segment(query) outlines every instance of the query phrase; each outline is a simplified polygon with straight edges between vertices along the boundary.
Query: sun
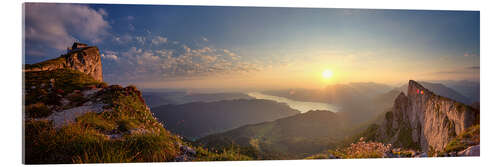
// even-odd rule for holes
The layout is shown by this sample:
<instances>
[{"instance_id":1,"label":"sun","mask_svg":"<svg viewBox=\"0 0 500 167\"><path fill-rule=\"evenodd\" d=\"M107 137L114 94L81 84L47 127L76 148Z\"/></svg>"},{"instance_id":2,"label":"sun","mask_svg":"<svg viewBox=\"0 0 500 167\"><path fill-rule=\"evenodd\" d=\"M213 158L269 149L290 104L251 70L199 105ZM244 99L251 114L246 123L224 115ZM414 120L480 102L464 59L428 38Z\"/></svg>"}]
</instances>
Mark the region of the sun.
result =
<instances>
[{"instance_id":1,"label":"sun","mask_svg":"<svg viewBox=\"0 0 500 167\"><path fill-rule=\"evenodd\" d=\"M329 69L325 69L322 73L323 78L326 79L331 79L333 76L333 71Z\"/></svg>"}]
</instances>

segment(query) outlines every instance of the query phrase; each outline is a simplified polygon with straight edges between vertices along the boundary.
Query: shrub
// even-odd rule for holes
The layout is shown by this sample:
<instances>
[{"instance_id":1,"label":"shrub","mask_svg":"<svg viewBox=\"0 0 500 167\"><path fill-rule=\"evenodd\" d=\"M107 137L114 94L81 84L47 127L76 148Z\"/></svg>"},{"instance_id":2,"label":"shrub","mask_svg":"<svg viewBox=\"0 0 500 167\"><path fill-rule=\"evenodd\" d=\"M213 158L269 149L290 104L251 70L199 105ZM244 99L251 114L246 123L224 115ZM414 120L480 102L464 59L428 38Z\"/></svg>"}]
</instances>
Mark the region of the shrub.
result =
<instances>
[{"instance_id":1,"label":"shrub","mask_svg":"<svg viewBox=\"0 0 500 167\"><path fill-rule=\"evenodd\" d=\"M342 149L338 149L334 151L331 153L337 157L346 158L379 158L383 157L385 153L389 152L391 146L390 144L386 145L382 143L376 142L366 142L365 143L364 138L360 138L360 139L357 143L353 143L349 146L346 148Z\"/></svg>"},{"instance_id":2,"label":"shrub","mask_svg":"<svg viewBox=\"0 0 500 167\"><path fill-rule=\"evenodd\" d=\"M117 122L118 126L118 130L122 132L130 131L131 130L137 128L139 124L138 121L134 120L121 120Z\"/></svg>"},{"instance_id":3,"label":"shrub","mask_svg":"<svg viewBox=\"0 0 500 167\"><path fill-rule=\"evenodd\" d=\"M39 118L46 117L52 114L52 112L44 103L40 102L37 103L28 105L25 109L25 112L26 116L33 118Z\"/></svg>"},{"instance_id":4,"label":"shrub","mask_svg":"<svg viewBox=\"0 0 500 167\"><path fill-rule=\"evenodd\" d=\"M225 161L246 160L252 160L252 158L242 153L242 149L241 151L240 148L236 148L234 147L226 149L221 149L223 150L213 152L208 150L201 147L196 147L195 149L197 153L195 161Z\"/></svg>"}]
</instances>

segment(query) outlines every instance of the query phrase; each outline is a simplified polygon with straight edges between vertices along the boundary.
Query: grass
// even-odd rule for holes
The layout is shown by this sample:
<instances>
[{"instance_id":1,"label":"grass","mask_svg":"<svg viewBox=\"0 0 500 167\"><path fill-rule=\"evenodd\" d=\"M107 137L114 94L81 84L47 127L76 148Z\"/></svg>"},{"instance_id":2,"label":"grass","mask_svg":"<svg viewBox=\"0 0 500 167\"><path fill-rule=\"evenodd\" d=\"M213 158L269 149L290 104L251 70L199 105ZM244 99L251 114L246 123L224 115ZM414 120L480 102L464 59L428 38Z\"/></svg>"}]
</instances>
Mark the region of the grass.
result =
<instances>
[{"instance_id":1,"label":"grass","mask_svg":"<svg viewBox=\"0 0 500 167\"><path fill-rule=\"evenodd\" d=\"M104 87L107 85L105 83L96 81L90 76L81 72L75 70L67 69L57 69L59 70L45 71L26 72L24 86L25 104L28 105L41 102L47 105L60 105L60 101L62 97L71 93L75 90L82 90L89 87ZM77 98L76 96L71 98Z\"/></svg>"},{"instance_id":2,"label":"grass","mask_svg":"<svg viewBox=\"0 0 500 167\"><path fill-rule=\"evenodd\" d=\"M52 128L51 123L46 121L29 121L25 123L26 131L26 140L26 164L67 163L88 163L123 162L155 162L172 161L179 153L179 149L175 142L181 142L178 138L167 133L125 136L123 140L113 140L109 139L103 134L92 128L83 126L79 123L70 124L59 130Z\"/></svg>"},{"instance_id":3,"label":"grass","mask_svg":"<svg viewBox=\"0 0 500 167\"><path fill-rule=\"evenodd\" d=\"M53 128L53 123L45 120L36 121L31 119L25 120L25 160L26 164L67 163L89 163L112 162L158 162L171 161L180 153L179 144L183 142L175 135L166 130L153 116L145 104L140 91L134 86L124 88L120 86L108 86L104 83L96 81L88 75L74 70L66 69L59 70L30 72L25 73L25 109L27 117L36 118L46 117L52 113L48 106L61 106L60 102L63 97L70 101L70 107L78 106L85 102L102 103L106 106L104 111L100 113L87 113L77 118L75 122L58 129ZM93 98L87 99L80 92L93 87L103 87ZM136 128L142 128L151 133L133 134L127 132ZM109 134L121 134L121 139L110 139Z\"/></svg>"},{"instance_id":4,"label":"grass","mask_svg":"<svg viewBox=\"0 0 500 167\"><path fill-rule=\"evenodd\" d=\"M479 144L480 140L480 125L476 125L471 127L470 127L464 132L453 139L447 144L444 150L444 152L451 152L460 151L465 149L470 146L475 144Z\"/></svg>"},{"instance_id":5,"label":"grass","mask_svg":"<svg viewBox=\"0 0 500 167\"><path fill-rule=\"evenodd\" d=\"M52 112L45 104L41 102L36 102L38 103L31 104L25 107L25 113L27 117L38 118L50 116L48 115L52 114Z\"/></svg>"},{"instance_id":6,"label":"grass","mask_svg":"<svg viewBox=\"0 0 500 167\"><path fill-rule=\"evenodd\" d=\"M195 149L197 153L197 155L195 161L225 161L246 160L251 160L255 159L249 156L248 156L243 153L244 151L237 147L235 147L227 149L223 149L219 151L213 152L215 151L210 151L207 149L200 147L196 147Z\"/></svg>"},{"instance_id":7,"label":"grass","mask_svg":"<svg viewBox=\"0 0 500 167\"><path fill-rule=\"evenodd\" d=\"M63 55L57 58L52 59L38 63L34 64L26 64L25 67L26 69L37 68L41 68L50 65L62 65L66 63L66 57Z\"/></svg>"},{"instance_id":8,"label":"grass","mask_svg":"<svg viewBox=\"0 0 500 167\"><path fill-rule=\"evenodd\" d=\"M116 129L116 124L113 123L104 119L101 114L96 113L92 112L89 112L77 118L77 122L81 124L81 125L85 127L89 127L94 128L100 131L104 131L106 132L111 131L114 129Z\"/></svg>"}]
</instances>

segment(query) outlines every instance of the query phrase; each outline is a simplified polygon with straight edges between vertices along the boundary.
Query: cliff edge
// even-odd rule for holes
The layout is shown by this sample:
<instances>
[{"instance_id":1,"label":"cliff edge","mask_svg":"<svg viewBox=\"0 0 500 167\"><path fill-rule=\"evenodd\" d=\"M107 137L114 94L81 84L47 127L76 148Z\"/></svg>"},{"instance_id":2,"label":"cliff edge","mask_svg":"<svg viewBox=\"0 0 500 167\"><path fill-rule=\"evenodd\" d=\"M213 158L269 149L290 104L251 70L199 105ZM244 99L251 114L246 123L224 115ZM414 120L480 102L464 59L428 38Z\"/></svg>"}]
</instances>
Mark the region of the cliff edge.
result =
<instances>
[{"instance_id":1,"label":"cliff edge","mask_svg":"<svg viewBox=\"0 0 500 167\"><path fill-rule=\"evenodd\" d=\"M463 133L469 128L479 124L479 111L469 106L451 99L437 95L424 87L415 81L410 80L408 86L408 90L407 94L401 93L395 100L392 110L385 115L385 119L381 125L379 131L381 138L387 142L397 146L416 149L426 151L444 151L448 144L459 135Z\"/></svg>"},{"instance_id":2,"label":"cliff edge","mask_svg":"<svg viewBox=\"0 0 500 167\"><path fill-rule=\"evenodd\" d=\"M75 42L72 47L68 49L67 53L57 58L34 64L29 64L25 65L24 72L43 71L47 71L61 69L71 69L76 70L89 75L93 77L96 81L103 82L102 70L102 66L100 54L98 48L94 46L88 46L85 44L77 43Z\"/></svg>"}]
</instances>

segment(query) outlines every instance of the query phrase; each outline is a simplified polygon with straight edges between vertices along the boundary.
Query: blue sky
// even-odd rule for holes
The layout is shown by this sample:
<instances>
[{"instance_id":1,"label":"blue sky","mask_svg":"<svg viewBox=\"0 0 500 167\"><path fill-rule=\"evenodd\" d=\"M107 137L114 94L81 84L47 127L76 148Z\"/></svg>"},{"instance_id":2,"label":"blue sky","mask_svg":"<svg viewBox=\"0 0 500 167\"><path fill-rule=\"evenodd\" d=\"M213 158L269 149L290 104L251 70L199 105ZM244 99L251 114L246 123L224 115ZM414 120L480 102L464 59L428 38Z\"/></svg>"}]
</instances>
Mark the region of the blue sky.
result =
<instances>
[{"instance_id":1,"label":"blue sky","mask_svg":"<svg viewBox=\"0 0 500 167\"><path fill-rule=\"evenodd\" d=\"M208 88L224 87L255 88L280 87L310 87L319 88L331 83L370 81L389 83L403 82L408 79L433 80L439 79L462 80L479 80L479 12L473 11L372 10L356 9L271 8L143 5L93 5L71 4L25 4L25 63L33 63L56 57L64 53L64 48L71 45L74 40L98 46L102 54L105 81L112 83L135 84L144 87L194 87L201 88L203 84ZM334 73L334 79L327 81L321 80L319 73L326 69L331 69Z\"/></svg>"}]
</instances>

